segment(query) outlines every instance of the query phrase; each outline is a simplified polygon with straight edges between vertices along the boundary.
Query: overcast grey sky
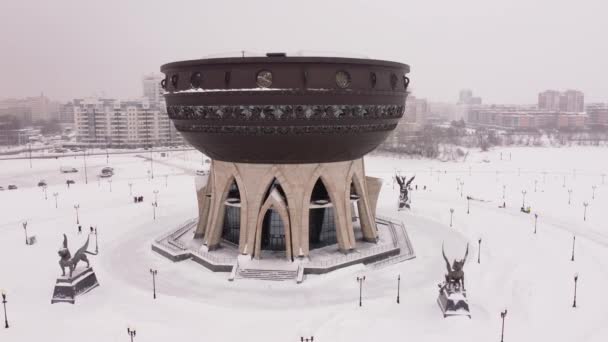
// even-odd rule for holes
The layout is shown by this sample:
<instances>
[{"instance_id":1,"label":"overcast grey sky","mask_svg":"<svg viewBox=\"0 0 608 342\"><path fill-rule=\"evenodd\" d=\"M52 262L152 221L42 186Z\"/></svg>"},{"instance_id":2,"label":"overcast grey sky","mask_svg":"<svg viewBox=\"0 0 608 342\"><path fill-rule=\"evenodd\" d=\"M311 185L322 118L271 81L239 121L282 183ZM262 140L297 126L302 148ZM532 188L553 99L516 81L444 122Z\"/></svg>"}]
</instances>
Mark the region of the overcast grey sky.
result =
<instances>
[{"instance_id":1,"label":"overcast grey sky","mask_svg":"<svg viewBox=\"0 0 608 342\"><path fill-rule=\"evenodd\" d=\"M538 92L548 88L562 89L571 88L584 90L587 101L608 101L608 19L608 2L600 0L519 0L497 1L488 0L360 1L347 0L331 1L223 1L191 0L185 1L71 0L0 0L0 98L29 96L43 92L50 97L63 100L97 94L121 98L141 96L141 75L158 70L161 64L171 61L196 58L227 51L332 51L404 62L411 66L411 88L416 96L438 101L456 101L459 89L469 87L487 103L534 103Z\"/></svg>"}]
</instances>

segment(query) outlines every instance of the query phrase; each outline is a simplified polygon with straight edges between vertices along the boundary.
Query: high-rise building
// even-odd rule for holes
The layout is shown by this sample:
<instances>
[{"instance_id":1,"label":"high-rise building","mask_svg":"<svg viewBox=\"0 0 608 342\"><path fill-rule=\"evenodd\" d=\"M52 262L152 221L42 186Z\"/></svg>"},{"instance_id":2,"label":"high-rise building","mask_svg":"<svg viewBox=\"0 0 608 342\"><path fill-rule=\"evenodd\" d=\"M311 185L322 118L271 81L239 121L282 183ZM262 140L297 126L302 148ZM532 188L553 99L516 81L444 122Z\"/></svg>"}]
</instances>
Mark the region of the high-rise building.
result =
<instances>
[{"instance_id":1,"label":"high-rise building","mask_svg":"<svg viewBox=\"0 0 608 342\"><path fill-rule=\"evenodd\" d=\"M459 99L458 103L461 104L470 104L471 100L473 97L473 91L469 89L461 89L459 95Z\"/></svg>"},{"instance_id":2,"label":"high-rise building","mask_svg":"<svg viewBox=\"0 0 608 342\"><path fill-rule=\"evenodd\" d=\"M87 98L89 99L75 99L72 104L74 112L74 122L78 140L84 144L119 146L140 146L171 145L182 144L183 140L169 119L164 102L152 102L147 99L122 101L114 99Z\"/></svg>"},{"instance_id":3,"label":"high-rise building","mask_svg":"<svg viewBox=\"0 0 608 342\"><path fill-rule=\"evenodd\" d=\"M454 120L459 120L463 119L466 120L470 111L472 106L477 106L482 104L482 97L473 97L473 91L469 89L464 89L460 91L459 100L455 109L453 117Z\"/></svg>"},{"instance_id":4,"label":"high-rise building","mask_svg":"<svg viewBox=\"0 0 608 342\"><path fill-rule=\"evenodd\" d=\"M74 104L71 102L70 102L60 105L58 113L58 121L62 123L74 123Z\"/></svg>"},{"instance_id":5,"label":"high-rise building","mask_svg":"<svg viewBox=\"0 0 608 342\"><path fill-rule=\"evenodd\" d=\"M567 90L561 94L560 101L560 110L567 112L584 112L584 95L581 91L573 90Z\"/></svg>"},{"instance_id":6,"label":"high-rise building","mask_svg":"<svg viewBox=\"0 0 608 342\"><path fill-rule=\"evenodd\" d=\"M0 101L0 115L11 115L20 118L23 122L28 123L43 121L49 121L55 119L57 115L59 107L58 103L50 100L42 94L40 96L30 97L19 99L7 99Z\"/></svg>"},{"instance_id":7,"label":"high-rise building","mask_svg":"<svg viewBox=\"0 0 608 342\"><path fill-rule=\"evenodd\" d=\"M560 110L560 99L561 95L559 91L551 90L547 90L538 94L538 108L542 110L556 111Z\"/></svg>"},{"instance_id":8,"label":"high-rise building","mask_svg":"<svg viewBox=\"0 0 608 342\"><path fill-rule=\"evenodd\" d=\"M575 90L566 90L565 92L561 92L553 90L547 90L538 94L538 108L542 110L568 112L574 112L579 113L584 111L584 95L582 92Z\"/></svg>"},{"instance_id":9,"label":"high-rise building","mask_svg":"<svg viewBox=\"0 0 608 342\"><path fill-rule=\"evenodd\" d=\"M593 103L586 106L586 112L588 116L588 125L593 129L608 129L608 103Z\"/></svg>"},{"instance_id":10,"label":"high-rise building","mask_svg":"<svg viewBox=\"0 0 608 342\"><path fill-rule=\"evenodd\" d=\"M151 103L156 103L164 101L163 90L160 84L164 77L163 75L160 75L152 73L147 75L142 78L143 92L143 97L147 98Z\"/></svg>"}]
</instances>

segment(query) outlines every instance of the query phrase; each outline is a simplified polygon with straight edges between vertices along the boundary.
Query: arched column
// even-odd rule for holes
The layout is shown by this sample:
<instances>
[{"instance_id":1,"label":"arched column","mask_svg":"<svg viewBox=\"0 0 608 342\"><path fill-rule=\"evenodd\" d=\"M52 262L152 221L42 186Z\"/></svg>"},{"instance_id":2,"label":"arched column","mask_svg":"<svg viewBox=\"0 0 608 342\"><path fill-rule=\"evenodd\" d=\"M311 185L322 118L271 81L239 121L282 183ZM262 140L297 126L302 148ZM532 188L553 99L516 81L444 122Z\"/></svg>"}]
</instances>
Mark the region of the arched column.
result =
<instances>
[{"instance_id":1,"label":"arched column","mask_svg":"<svg viewBox=\"0 0 608 342\"><path fill-rule=\"evenodd\" d=\"M354 186L356 191L359 196L359 201L358 199L357 204L359 215L359 219L361 226L363 237L364 240L370 242L377 242L377 233L375 227L375 219L370 209L368 198L367 186L355 170L349 178Z\"/></svg>"},{"instance_id":2,"label":"arched column","mask_svg":"<svg viewBox=\"0 0 608 342\"><path fill-rule=\"evenodd\" d=\"M264 217L269 210L273 208L277 211L282 221L285 232L285 241L286 255L289 260L292 260L292 255L291 232L289 216L285 202L278 200L276 196L281 196L279 195L273 195L272 192L279 192L276 190L271 190L271 192L263 205L260 209L256 224L255 249L254 257L260 260L261 251L263 224Z\"/></svg>"},{"instance_id":3,"label":"arched column","mask_svg":"<svg viewBox=\"0 0 608 342\"><path fill-rule=\"evenodd\" d=\"M247 206L247 202L243 201L247 194L246 185L234 164L225 162L213 162L213 193L211 197L211 211L212 215L209 215L207 231L205 234L205 242L210 249L214 249L219 245L221 238L225 209L225 202L232 182L236 182L239 191L241 202L241 224L239 241L242 239L243 222L246 216ZM217 191L221 189L221 193ZM243 245L239 243L239 246Z\"/></svg>"},{"instance_id":4,"label":"arched column","mask_svg":"<svg viewBox=\"0 0 608 342\"><path fill-rule=\"evenodd\" d=\"M340 169L343 163L328 163L319 165L311 176L307 185L304 194L302 210L302 230L301 239L306 239L305 255L309 255L309 246L308 242L309 232L309 220L310 200L315 183L320 179L327 191L334 210L334 217L336 229L336 234L340 251L346 253L354 247L354 235L352 241L349 233L349 226L350 220L344 220L345 210L340 191L344 186L346 171L340 172ZM352 223L350 224L350 230L352 233Z\"/></svg>"},{"instance_id":5,"label":"arched column","mask_svg":"<svg viewBox=\"0 0 608 342\"><path fill-rule=\"evenodd\" d=\"M244 186L247 189L245 197L241 193L241 203L246 205L246 210L243 210L241 217L241 232L242 236L240 244L240 253L250 255L254 254L255 249L257 220L265 193L275 176L270 172L272 168L272 164L239 164L235 166L244 181Z\"/></svg>"}]
</instances>

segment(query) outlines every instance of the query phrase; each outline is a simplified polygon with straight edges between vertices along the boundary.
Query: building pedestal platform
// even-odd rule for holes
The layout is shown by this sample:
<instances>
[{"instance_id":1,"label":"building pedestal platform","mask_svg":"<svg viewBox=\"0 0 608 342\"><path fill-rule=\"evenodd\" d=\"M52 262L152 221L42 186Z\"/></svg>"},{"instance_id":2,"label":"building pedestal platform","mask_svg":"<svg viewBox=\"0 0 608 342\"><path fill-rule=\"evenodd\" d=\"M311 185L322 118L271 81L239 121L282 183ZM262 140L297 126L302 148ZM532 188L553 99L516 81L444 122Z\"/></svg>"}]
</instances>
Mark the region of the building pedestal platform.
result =
<instances>
[{"instance_id":1,"label":"building pedestal platform","mask_svg":"<svg viewBox=\"0 0 608 342\"><path fill-rule=\"evenodd\" d=\"M57 278L51 303L62 303L62 302L74 304L76 297L84 294L99 286L95 273L92 267L86 268L78 268L73 272L72 279L67 276L62 276Z\"/></svg>"}]
</instances>

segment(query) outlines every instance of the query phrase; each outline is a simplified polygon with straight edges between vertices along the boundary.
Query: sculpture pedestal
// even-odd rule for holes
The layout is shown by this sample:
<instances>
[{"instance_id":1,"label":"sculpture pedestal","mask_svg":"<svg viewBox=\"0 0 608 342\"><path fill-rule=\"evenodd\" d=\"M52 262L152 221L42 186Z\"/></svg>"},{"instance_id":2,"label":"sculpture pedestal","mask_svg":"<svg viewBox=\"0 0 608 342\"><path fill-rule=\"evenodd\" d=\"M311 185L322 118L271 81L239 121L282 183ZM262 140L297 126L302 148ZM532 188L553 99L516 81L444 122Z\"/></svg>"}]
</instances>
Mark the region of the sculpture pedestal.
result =
<instances>
[{"instance_id":1,"label":"sculpture pedestal","mask_svg":"<svg viewBox=\"0 0 608 342\"><path fill-rule=\"evenodd\" d=\"M466 296L466 291L456 290L451 290L443 287L440 291L437 301L443 313L444 317L451 316L467 316L471 318L469 307L468 300Z\"/></svg>"},{"instance_id":2,"label":"sculpture pedestal","mask_svg":"<svg viewBox=\"0 0 608 342\"><path fill-rule=\"evenodd\" d=\"M82 295L99 286L97 279L92 267L87 268L78 268L73 272L72 279L67 276L62 276L57 279L51 303L51 304L64 302L74 304L76 296Z\"/></svg>"}]
</instances>

